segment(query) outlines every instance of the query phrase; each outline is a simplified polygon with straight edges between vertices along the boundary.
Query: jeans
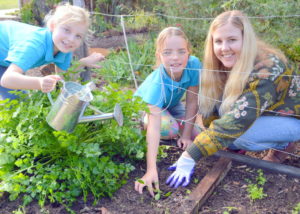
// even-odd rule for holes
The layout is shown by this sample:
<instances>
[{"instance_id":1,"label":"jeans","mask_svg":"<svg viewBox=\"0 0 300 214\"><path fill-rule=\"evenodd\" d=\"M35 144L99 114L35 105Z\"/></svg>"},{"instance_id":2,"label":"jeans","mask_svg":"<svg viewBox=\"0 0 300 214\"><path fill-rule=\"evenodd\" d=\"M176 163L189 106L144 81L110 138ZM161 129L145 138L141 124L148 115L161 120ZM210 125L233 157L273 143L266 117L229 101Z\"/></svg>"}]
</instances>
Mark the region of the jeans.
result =
<instances>
[{"instance_id":1,"label":"jeans","mask_svg":"<svg viewBox=\"0 0 300 214\"><path fill-rule=\"evenodd\" d=\"M272 148L280 150L284 150L290 142L296 141L300 139L300 120L292 117L274 116L261 116L256 120L250 128L230 145L227 147L234 150L241 149L249 151L260 151Z\"/></svg>"},{"instance_id":2,"label":"jeans","mask_svg":"<svg viewBox=\"0 0 300 214\"><path fill-rule=\"evenodd\" d=\"M8 98L9 99L17 99L18 97L17 95L9 93L11 91L22 91L20 90L14 90L6 88L5 88L0 85L0 100L4 100ZM0 66L0 81L2 77L7 68L8 67ZM22 92L26 93L25 91Z\"/></svg>"}]
</instances>

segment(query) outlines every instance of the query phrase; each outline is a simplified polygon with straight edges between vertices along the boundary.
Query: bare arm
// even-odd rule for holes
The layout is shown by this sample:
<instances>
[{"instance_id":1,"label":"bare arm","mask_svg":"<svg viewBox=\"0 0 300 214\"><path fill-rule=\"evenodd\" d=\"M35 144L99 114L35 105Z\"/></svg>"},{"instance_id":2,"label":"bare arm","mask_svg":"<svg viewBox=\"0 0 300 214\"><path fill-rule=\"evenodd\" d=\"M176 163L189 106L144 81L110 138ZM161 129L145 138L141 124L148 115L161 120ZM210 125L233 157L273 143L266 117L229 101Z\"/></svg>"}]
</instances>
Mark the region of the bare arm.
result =
<instances>
[{"instance_id":1,"label":"bare arm","mask_svg":"<svg viewBox=\"0 0 300 214\"><path fill-rule=\"evenodd\" d=\"M105 59L105 58L101 53L97 53L95 52L86 57L80 59L79 61L81 64L80 68L85 67L83 66L94 68L101 68L101 66L99 65L97 65L97 63Z\"/></svg>"},{"instance_id":2,"label":"bare arm","mask_svg":"<svg viewBox=\"0 0 300 214\"><path fill-rule=\"evenodd\" d=\"M143 189L146 185L148 188L148 190L151 195L154 196L153 188L153 184L154 182L154 186L158 191L159 187L158 178L157 167L156 163L157 159L158 150L160 139L161 117L161 109L155 106L149 105L150 110L150 114L148 116L148 122L146 138L147 142L147 156L146 154L147 162L147 170L145 174L141 179L144 183L141 183L137 181L135 183L135 190L142 194Z\"/></svg>"},{"instance_id":3,"label":"bare arm","mask_svg":"<svg viewBox=\"0 0 300 214\"><path fill-rule=\"evenodd\" d=\"M3 75L1 79L1 86L11 89L33 89L40 90L44 92L49 92L53 90L55 86L57 81L60 80L60 77L56 75L50 75L43 77L37 77L27 76L23 75L23 70L18 66L14 64L11 64Z\"/></svg>"},{"instance_id":4,"label":"bare arm","mask_svg":"<svg viewBox=\"0 0 300 214\"><path fill-rule=\"evenodd\" d=\"M150 106L150 112L148 120L147 135L146 134L147 140L147 171L150 170L157 170L156 165L157 156L160 138L161 120L161 109L155 106Z\"/></svg>"},{"instance_id":5,"label":"bare arm","mask_svg":"<svg viewBox=\"0 0 300 214\"><path fill-rule=\"evenodd\" d=\"M178 146L183 148L184 149L190 144L192 143L192 139L191 138L192 132L194 125L198 109L198 95L199 87L197 86L192 86L188 88L186 96L186 106L185 123L183 131L182 136L178 141Z\"/></svg>"}]
</instances>

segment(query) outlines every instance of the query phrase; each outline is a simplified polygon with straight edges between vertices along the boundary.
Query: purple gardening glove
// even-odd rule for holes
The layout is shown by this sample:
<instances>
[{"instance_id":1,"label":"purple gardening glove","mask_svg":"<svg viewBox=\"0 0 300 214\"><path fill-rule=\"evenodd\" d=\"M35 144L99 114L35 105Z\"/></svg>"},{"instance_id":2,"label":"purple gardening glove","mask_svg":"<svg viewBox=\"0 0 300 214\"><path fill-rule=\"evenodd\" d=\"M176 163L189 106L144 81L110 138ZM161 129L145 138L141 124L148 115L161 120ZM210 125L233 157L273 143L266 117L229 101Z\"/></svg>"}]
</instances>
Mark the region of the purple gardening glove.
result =
<instances>
[{"instance_id":1,"label":"purple gardening glove","mask_svg":"<svg viewBox=\"0 0 300 214\"><path fill-rule=\"evenodd\" d=\"M176 188L181 185L184 187L188 185L190 183L190 179L192 175L194 172L195 161L191 158L186 158L188 157L181 156L176 163L169 167L168 169L171 170L175 170L168 178L166 182L166 184L172 187Z\"/></svg>"}]
</instances>

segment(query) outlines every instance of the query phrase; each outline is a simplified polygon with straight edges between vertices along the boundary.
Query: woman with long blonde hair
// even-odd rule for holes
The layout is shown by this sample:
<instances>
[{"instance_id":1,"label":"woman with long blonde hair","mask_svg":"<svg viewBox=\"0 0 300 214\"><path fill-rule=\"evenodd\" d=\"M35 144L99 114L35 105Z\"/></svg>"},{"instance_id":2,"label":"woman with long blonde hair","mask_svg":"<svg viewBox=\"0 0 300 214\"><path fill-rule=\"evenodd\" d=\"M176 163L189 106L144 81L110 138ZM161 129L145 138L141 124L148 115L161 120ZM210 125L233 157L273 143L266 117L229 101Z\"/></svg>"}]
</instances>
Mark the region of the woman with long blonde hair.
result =
<instances>
[{"instance_id":1,"label":"woman with long blonde hair","mask_svg":"<svg viewBox=\"0 0 300 214\"><path fill-rule=\"evenodd\" d=\"M240 11L234 10L225 12L216 17L211 24L205 43L204 66L201 77L201 87L199 95L199 110L209 127L198 135L193 142L181 156L176 163L176 171L168 178L167 183L171 186L187 185L196 162L202 157L208 156L225 147L235 152L241 152L241 150L256 151L271 149L264 160L276 162L284 161L288 153L293 151L296 145L294 142L300 139L300 122L299 118L300 90L300 79L296 72L297 67L292 68L283 54L279 51L256 38L253 28L247 16Z\"/></svg>"}]
</instances>

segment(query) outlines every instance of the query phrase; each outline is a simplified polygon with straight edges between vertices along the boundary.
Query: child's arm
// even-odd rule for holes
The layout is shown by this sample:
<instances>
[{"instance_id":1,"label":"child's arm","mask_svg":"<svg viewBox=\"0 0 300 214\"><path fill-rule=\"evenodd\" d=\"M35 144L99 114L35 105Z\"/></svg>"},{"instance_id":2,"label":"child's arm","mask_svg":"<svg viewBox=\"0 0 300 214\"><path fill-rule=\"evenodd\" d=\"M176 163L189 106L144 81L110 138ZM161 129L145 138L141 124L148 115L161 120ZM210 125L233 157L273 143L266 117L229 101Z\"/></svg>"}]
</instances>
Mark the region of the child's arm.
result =
<instances>
[{"instance_id":1,"label":"child's arm","mask_svg":"<svg viewBox=\"0 0 300 214\"><path fill-rule=\"evenodd\" d=\"M50 75L43 77L37 77L27 76L23 75L23 70L18 66L14 64L11 64L7 69L3 75L1 79L1 86L11 89L33 89L40 90L45 93L49 92L53 90L55 86L57 81L61 79L59 76L55 75Z\"/></svg>"},{"instance_id":2,"label":"child's arm","mask_svg":"<svg viewBox=\"0 0 300 214\"><path fill-rule=\"evenodd\" d=\"M161 116L161 112L162 110L158 107L150 105L149 106L150 110L150 114L148 114L148 122L146 138L147 138L147 170L145 174L141 179L144 183L143 184L137 181L135 183L135 190L142 194L143 189L146 185L148 188L149 193L150 191L151 196L154 196L153 187L153 183L156 190L160 189L159 188L158 176L156 163L157 159L158 150L160 139Z\"/></svg>"},{"instance_id":3,"label":"child's arm","mask_svg":"<svg viewBox=\"0 0 300 214\"><path fill-rule=\"evenodd\" d=\"M99 65L97 65L97 63L105 59L105 58L101 53L97 53L95 52L86 57L80 59L79 61L82 65L82 67L87 66L85 67L97 68L101 68L101 66Z\"/></svg>"},{"instance_id":4,"label":"child's arm","mask_svg":"<svg viewBox=\"0 0 300 214\"><path fill-rule=\"evenodd\" d=\"M198 109L198 96L199 86L190 86L187 91L186 94L186 109L185 120L186 120L181 138L177 141L178 146L182 148L182 149L186 149L187 146L192 143L192 139L191 138L192 132L194 125L195 120Z\"/></svg>"}]
</instances>

